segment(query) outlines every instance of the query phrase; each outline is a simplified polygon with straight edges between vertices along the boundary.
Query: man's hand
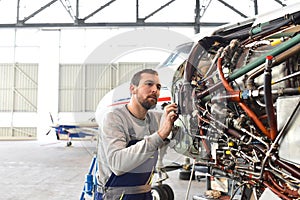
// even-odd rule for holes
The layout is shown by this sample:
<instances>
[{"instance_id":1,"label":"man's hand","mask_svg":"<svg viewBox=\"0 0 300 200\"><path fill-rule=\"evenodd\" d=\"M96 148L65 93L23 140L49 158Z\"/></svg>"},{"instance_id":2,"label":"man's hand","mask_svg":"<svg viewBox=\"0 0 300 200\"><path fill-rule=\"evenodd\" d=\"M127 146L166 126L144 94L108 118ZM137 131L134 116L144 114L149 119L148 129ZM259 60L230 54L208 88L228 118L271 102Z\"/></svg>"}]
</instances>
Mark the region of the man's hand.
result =
<instances>
[{"instance_id":1,"label":"man's hand","mask_svg":"<svg viewBox=\"0 0 300 200\"><path fill-rule=\"evenodd\" d=\"M174 123L177 119L178 117L178 113L177 115L178 108L177 104L173 103L169 104L164 107L164 113L162 117L162 119L159 130L158 131L159 136L163 139L166 139L169 135L172 129Z\"/></svg>"}]
</instances>

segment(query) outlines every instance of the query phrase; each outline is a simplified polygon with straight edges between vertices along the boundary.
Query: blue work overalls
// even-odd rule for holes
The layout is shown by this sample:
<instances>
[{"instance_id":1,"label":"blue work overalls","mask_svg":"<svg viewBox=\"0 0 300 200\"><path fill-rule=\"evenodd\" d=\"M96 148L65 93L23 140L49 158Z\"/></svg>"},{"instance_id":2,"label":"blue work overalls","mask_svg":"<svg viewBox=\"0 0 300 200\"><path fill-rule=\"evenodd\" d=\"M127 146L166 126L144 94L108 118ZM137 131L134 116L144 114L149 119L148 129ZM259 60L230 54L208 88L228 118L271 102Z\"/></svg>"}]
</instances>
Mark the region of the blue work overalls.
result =
<instances>
[{"instance_id":1,"label":"blue work overalls","mask_svg":"<svg viewBox=\"0 0 300 200\"><path fill-rule=\"evenodd\" d=\"M104 194L100 192L95 192L95 200L104 200L102 199L109 200L152 200L151 187L151 181L154 170L157 160L158 154L157 150L152 157L147 160L142 164L136 168L122 175L116 176L113 172L105 185ZM131 140L127 146L133 145L140 140ZM136 194L134 190L138 188L139 192ZM118 191L116 196L114 191ZM124 190L124 192L119 192Z\"/></svg>"}]
</instances>

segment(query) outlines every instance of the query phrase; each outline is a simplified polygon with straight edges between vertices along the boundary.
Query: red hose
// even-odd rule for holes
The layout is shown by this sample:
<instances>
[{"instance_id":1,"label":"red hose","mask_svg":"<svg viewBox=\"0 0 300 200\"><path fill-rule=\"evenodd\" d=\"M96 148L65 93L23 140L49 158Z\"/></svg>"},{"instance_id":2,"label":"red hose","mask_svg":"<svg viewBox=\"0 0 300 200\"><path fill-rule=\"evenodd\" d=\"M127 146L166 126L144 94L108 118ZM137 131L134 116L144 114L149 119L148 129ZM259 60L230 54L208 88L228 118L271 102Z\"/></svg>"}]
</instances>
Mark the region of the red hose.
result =
<instances>
[{"instance_id":1,"label":"red hose","mask_svg":"<svg viewBox=\"0 0 300 200\"><path fill-rule=\"evenodd\" d=\"M283 194L274 187L267 182L265 181L262 183L271 190L273 191L271 192L273 192L282 199L289 200L290 200L290 198Z\"/></svg>"},{"instance_id":2,"label":"red hose","mask_svg":"<svg viewBox=\"0 0 300 200\"><path fill-rule=\"evenodd\" d=\"M243 102L238 102L239 105L247 114L254 122L263 133L269 138L271 138L271 136L269 132L263 124L258 118L254 112ZM234 92L234 89L230 86L228 82L224 76L223 72L222 71L222 58L218 58L217 66L219 74L221 80L223 85L227 91Z\"/></svg>"},{"instance_id":3,"label":"red hose","mask_svg":"<svg viewBox=\"0 0 300 200\"><path fill-rule=\"evenodd\" d=\"M299 196L298 192L290 189L286 187L282 188L274 179L274 178L271 174L270 172L265 172L267 173L267 177L269 181L270 180L272 185L274 185L279 192L280 190L280 192L296 198L299 198Z\"/></svg>"}]
</instances>

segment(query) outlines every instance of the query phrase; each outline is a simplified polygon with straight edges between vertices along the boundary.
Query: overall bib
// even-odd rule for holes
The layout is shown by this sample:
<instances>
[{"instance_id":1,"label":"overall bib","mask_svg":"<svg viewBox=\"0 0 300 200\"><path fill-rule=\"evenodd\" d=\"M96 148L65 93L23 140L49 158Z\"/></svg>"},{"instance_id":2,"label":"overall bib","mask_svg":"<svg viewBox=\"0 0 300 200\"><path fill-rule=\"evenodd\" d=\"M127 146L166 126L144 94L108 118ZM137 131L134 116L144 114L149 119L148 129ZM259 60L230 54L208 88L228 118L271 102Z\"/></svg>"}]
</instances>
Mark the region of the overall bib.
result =
<instances>
[{"instance_id":1,"label":"overall bib","mask_svg":"<svg viewBox=\"0 0 300 200\"><path fill-rule=\"evenodd\" d=\"M113 172L106 183L104 188L100 188L95 194L95 200L152 200L151 187L151 183L153 174L156 164L158 156L158 150L151 157L142 164L136 168L122 175L116 176ZM127 146L133 145L140 140L131 140Z\"/></svg>"}]
</instances>

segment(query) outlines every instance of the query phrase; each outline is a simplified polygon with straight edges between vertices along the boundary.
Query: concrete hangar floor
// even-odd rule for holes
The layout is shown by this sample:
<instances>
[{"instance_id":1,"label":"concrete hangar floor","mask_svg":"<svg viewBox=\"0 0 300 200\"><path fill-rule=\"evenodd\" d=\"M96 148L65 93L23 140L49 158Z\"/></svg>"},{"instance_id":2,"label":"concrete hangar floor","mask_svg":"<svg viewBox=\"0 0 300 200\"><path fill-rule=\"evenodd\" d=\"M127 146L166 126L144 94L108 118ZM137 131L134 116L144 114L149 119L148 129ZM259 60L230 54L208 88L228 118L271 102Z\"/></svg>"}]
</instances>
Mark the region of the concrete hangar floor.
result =
<instances>
[{"instance_id":1,"label":"concrete hangar floor","mask_svg":"<svg viewBox=\"0 0 300 200\"><path fill-rule=\"evenodd\" d=\"M50 143L40 143L37 141L0 141L0 175L1 179L0 184L0 199L7 200L24 200L28 199L33 200L79 200L82 192L85 180L85 176L88 172L95 150L95 142L87 141L72 141L72 146L66 147L66 141L61 141ZM179 179L179 170L175 170L168 173L169 178L162 183L168 184L173 189L174 195L176 200L181 200L185 199L188 188L189 181ZM188 199L192 200L194 195L202 193L206 190L206 185L205 180L193 180L191 183ZM178 154L169 149L168 153L165 159L165 165L169 162L184 162L184 156ZM85 194L85 199L92 199L92 198ZM157 178L157 173L154 177L154 185Z\"/></svg>"}]
</instances>

